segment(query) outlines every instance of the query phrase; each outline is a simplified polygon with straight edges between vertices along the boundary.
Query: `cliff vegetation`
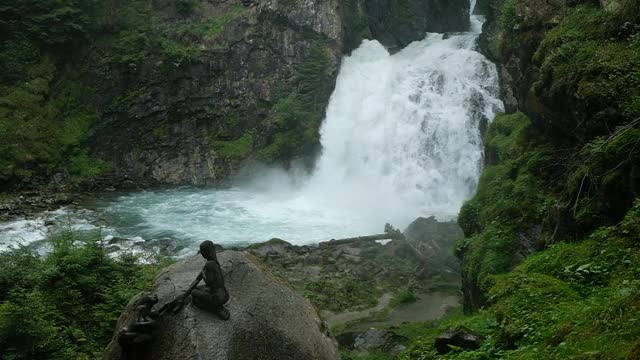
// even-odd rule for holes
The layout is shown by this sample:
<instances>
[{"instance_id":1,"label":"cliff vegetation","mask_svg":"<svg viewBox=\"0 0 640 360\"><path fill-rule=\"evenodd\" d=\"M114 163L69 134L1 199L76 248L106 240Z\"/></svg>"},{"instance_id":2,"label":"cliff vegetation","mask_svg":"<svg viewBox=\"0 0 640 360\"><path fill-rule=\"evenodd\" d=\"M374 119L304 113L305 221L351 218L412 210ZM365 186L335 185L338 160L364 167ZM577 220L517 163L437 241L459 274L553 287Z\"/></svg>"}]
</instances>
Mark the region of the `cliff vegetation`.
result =
<instances>
[{"instance_id":1,"label":"cliff vegetation","mask_svg":"<svg viewBox=\"0 0 640 360\"><path fill-rule=\"evenodd\" d=\"M640 19L637 1L572 2L540 2L533 0L489 1L488 19L481 43L485 52L499 64L506 104L511 112L496 117L485 135L486 163L476 195L463 206L458 220L467 237L458 243L457 254L462 259L465 314L453 315L438 322L424 335L414 338L411 348L401 356L406 359L637 359L640 354L637 325L640 314L640 247L640 204L638 200L640 155L640 113L637 106L640 99ZM437 354L434 338L448 330L462 327L482 335L482 345L476 351L452 346L447 355Z\"/></svg>"}]
</instances>

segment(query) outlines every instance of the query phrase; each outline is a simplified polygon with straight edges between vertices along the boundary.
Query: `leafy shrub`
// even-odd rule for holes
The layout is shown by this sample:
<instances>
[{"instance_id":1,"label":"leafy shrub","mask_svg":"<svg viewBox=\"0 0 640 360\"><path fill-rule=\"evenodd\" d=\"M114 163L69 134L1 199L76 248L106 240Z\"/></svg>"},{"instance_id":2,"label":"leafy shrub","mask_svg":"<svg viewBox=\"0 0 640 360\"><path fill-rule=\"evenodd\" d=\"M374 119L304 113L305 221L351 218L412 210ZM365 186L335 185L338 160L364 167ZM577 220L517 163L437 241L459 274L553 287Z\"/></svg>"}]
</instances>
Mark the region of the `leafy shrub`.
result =
<instances>
[{"instance_id":1,"label":"leafy shrub","mask_svg":"<svg viewBox=\"0 0 640 360\"><path fill-rule=\"evenodd\" d=\"M178 13L184 16L189 15L194 12L195 9L200 2L202 0L176 0L175 2L176 10Z\"/></svg>"},{"instance_id":2,"label":"leafy shrub","mask_svg":"<svg viewBox=\"0 0 640 360\"><path fill-rule=\"evenodd\" d=\"M289 158L294 154L311 154L319 144L319 130L329 98L333 89L333 74L335 70L335 65L325 44L319 43L308 49L305 59L298 70L298 74L294 80L294 90L273 106L269 119L270 127L268 143L257 153L261 159L271 161Z\"/></svg>"},{"instance_id":3,"label":"leafy shrub","mask_svg":"<svg viewBox=\"0 0 640 360\"><path fill-rule=\"evenodd\" d=\"M141 265L137 256L127 255L115 259L110 257L99 243L97 237L81 237L68 231L49 240L52 247L52 252L44 257L32 249L24 247L0 254L0 351L3 359L98 359L110 339L118 316L132 296L151 285L154 275L163 266L162 262L152 259L150 265Z\"/></svg>"}]
</instances>

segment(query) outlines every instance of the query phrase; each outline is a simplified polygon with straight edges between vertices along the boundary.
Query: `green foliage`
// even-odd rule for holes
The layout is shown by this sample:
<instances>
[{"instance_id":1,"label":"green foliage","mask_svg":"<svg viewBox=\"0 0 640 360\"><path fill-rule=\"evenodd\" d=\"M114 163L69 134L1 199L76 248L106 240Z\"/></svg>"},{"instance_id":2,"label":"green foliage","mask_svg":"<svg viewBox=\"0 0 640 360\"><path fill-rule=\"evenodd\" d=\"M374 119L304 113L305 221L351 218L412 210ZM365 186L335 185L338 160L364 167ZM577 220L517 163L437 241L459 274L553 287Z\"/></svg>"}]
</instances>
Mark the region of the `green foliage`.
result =
<instances>
[{"instance_id":1,"label":"green foliage","mask_svg":"<svg viewBox=\"0 0 640 360\"><path fill-rule=\"evenodd\" d=\"M560 24L546 33L535 57L542 64L539 79L536 85L537 89L548 88L554 97L566 93L576 93L576 106L586 115L579 131L586 134L604 134L617 125L640 116L638 101L640 97L640 39L637 34L616 38L606 29L614 23L613 16L602 9L591 5L582 5L570 10Z\"/></svg>"},{"instance_id":2,"label":"green foliage","mask_svg":"<svg viewBox=\"0 0 640 360\"><path fill-rule=\"evenodd\" d=\"M415 330L409 334L413 333L412 340L408 350L402 353L400 357L401 360L411 360L416 359L429 360L455 358L464 359L494 359L499 357L495 356L475 357L467 356L467 352L456 350L445 356L437 355L434 346L434 338L444 332L456 328L463 327L472 331L485 335L489 334L498 328L495 318L495 314L490 311L480 311L472 316L464 316L459 312L450 314L439 320L425 324L418 328L419 333L415 335ZM488 345L492 343L492 339L488 337L482 345L481 350L489 349ZM408 325L401 325L399 333L405 335L404 330Z\"/></svg>"},{"instance_id":3,"label":"green foliage","mask_svg":"<svg viewBox=\"0 0 640 360\"><path fill-rule=\"evenodd\" d=\"M175 2L176 10L178 13L184 16L192 14L196 8L200 3L201 0L176 0Z\"/></svg>"},{"instance_id":4,"label":"green foliage","mask_svg":"<svg viewBox=\"0 0 640 360\"><path fill-rule=\"evenodd\" d=\"M227 24L243 14L246 10L246 7L239 5L235 5L228 11L219 18L213 21L208 24L208 29L206 32L206 36L210 38L215 38Z\"/></svg>"},{"instance_id":5,"label":"green foliage","mask_svg":"<svg viewBox=\"0 0 640 360\"><path fill-rule=\"evenodd\" d=\"M459 222L467 238L458 243L457 253L463 257L463 275L486 290L490 284L490 275L506 272L514 265L516 253L519 249L520 233L526 233L533 224L540 224L549 212L553 198L545 192L543 178L545 164L549 163L549 149L535 145L535 138L530 131L531 123L524 114L498 115L487 132L485 141L488 153L495 158L496 164L486 166L481 176L476 196L464 204L459 216Z\"/></svg>"},{"instance_id":6,"label":"green foliage","mask_svg":"<svg viewBox=\"0 0 640 360\"><path fill-rule=\"evenodd\" d=\"M86 149L70 157L69 171L71 175L71 179L76 183L86 180L109 171L111 169L111 165L99 159L92 158L88 155Z\"/></svg>"},{"instance_id":7,"label":"green foliage","mask_svg":"<svg viewBox=\"0 0 640 360\"><path fill-rule=\"evenodd\" d=\"M365 308L376 306L378 297L382 294L379 289L371 289L366 282L360 281L350 278L344 279L323 279L305 284L303 291L304 296L323 309L334 311L341 311L353 308L354 304L358 304L358 307Z\"/></svg>"},{"instance_id":8,"label":"green foliage","mask_svg":"<svg viewBox=\"0 0 640 360\"><path fill-rule=\"evenodd\" d=\"M487 310L464 317L453 315L442 320L432 329L425 329L423 337L413 341L409 350L403 355L402 359L576 359L608 359L623 358L637 352L637 339L640 334L640 252L640 201L637 201L618 225L599 229L583 241L568 243L558 243L528 258L510 273L492 277L489 294L492 306ZM476 331L485 337L481 349L474 351L460 351L437 357L433 348L433 339L444 331L461 325Z\"/></svg>"},{"instance_id":9,"label":"green foliage","mask_svg":"<svg viewBox=\"0 0 640 360\"><path fill-rule=\"evenodd\" d=\"M110 339L119 314L132 296L151 285L154 276L163 264L154 259L150 265L141 265L137 256L125 255L116 259L111 258L98 242L99 236L83 238L68 231L51 239L52 252L45 257L29 248L20 248L12 251L0 253L0 355L4 359L92 359L101 357L102 351Z\"/></svg>"},{"instance_id":10,"label":"green foliage","mask_svg":"<svg viewBox=\"0 0 640 360\"><path fill-rule=\"evenodd\" d=\"M230 159L241 160L247 158L251 154L253 147L254 130L252 129L245 132L239 139L231 141L213 141L212 146L215 150L217 156L226 159Z\"/></svg>"},{"instance_id":11,"label":"green foliage","mask_svg":"<svg viewBox=\"0 0 640 360\"><path fill-rule=\"evenodd\" d=\"M318 143L319 139L318 130L322 120L323 112L309 107L309 103L300 94L294 93L277 103L273 108L270 117L271 125L276 132L269 144L258 152L258 156L265 160L273 160L282 159L294 154L304 153L303 149L311 147Z\"/></svg>"},{"instance_id":12,"label":"green foliage","mask_svg":"<svg viewBox=\"0 0 640 360\"><path fill-rule=\"evenodd\" d=\"M267 145L258 152L258 156L264 160L273 161L286 158L290 158L292 154L308 154L315 150L319 142L319 130L329 98L333 89L333 74L335 70L335 64L330 57L330 54L326 45L319 43L308 49L304 62L300 66L298 74L294 80L295 89L288 95L275 104L269 118L271 136Z\"/></svg>"},{"instance_id":13,"label":"green foliage","mask_svg":"<svg viewBox=\"0 0 640 360\"><path fill-rule=\"evenodd\" d=\"M0 8L0 26L3 30L2 38L7 39L17 38L24 36L41 45L50 46L67 46L85 37L91 25L88 13L94 6L95 1L71 0L27 0L2 4Z\"/></svg>"},{"instance_id":14,"label":"green foliage","mask_svg":"<svg viewBox=\"0 0 640 360\"><path fill-rule=\"evenodd\" d=\"M395 358L390 355L383 352L370 352L365 355L359 354L345 350L340 353L342 360L392 360Z\"/></svg>"},{"instance_id":15,"label":"green foliage","mask_svg":"<svg viewBox=\"0 0 640 360\"><path fill-rule=\"evenodd\" d=\"M505 0L503 3L498 21L500 28L512 41L513 38L513 31L516 25L517 20L516 15L518 0Z\"/></svg>"},{"instance_id":16,"label":"green foliage","mask_svg":"<svg viewBox=\"0 0 640 360\"><path fill-rule=\"evenodd\" d=\"M402 289L396 292L390 302L389 305L390 308L393 308L399 305L404 304L415 302L418 298L412 290L408 288Z\"/></svg>"},{"instance_id":17,"label":"green foliage","mask_svg":"<svg viewBox=\"0 0 640 360\"><path fill-rule=\"evenodd\" d=\"M633 167L640 162L640 150L637 146L640 142L640 120L636 120L618 129L608 136L596 138L584 146L580 153L581 161L569 178L567 192L572 200L572 214L577 223L588 229L594 228L598 225L603 225L620 218L623 213L631 204L632 198L627 197L619 191L633 188Z\"/></svg>"},{"instance_id":18,"label":"green foliage","mask_svg":"<svg viewBox=\"0 0 640 360\"><path fill-rule=\"evenodd\" d=\"M29 68L30 77L28 82L0 89L0 175L25 183L42 181L56 171L60 171L65 165L65 159L79 154L90 127L99 116L94 109L83 104L82 97L92 93L90 89L70 80L58 84L55 89L51 89L56 68L51 59L46 58L41 62Z\"/></svg>"}]
</instances>

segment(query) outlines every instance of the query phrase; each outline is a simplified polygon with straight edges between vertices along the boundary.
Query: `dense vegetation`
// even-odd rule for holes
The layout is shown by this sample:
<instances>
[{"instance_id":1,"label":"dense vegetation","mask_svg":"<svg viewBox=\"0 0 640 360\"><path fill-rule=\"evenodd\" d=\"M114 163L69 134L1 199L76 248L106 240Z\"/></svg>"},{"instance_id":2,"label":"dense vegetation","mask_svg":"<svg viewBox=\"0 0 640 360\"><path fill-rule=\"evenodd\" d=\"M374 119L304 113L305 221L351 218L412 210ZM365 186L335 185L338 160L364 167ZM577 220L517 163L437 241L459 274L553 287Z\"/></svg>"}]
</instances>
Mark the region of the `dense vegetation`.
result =
<instances>
[{"instance_id":1,"label":"dense vegetation","mask_svg":"<svg viewBox=\"0 0 640 360\"><path fill-rule=\"evenodd\" d=\"M458 243L457 253L463 260L463 286L466 314L455 314L433 323L423 324L422 331L408 333L410 348L402 354L401 359L640 359L640 226L640 107L640 2L632 0L613 1L608 9L587 2L546 13L551 8L541 5L539 24L531 10L537 6L534 0L497 0L492 3L501 7L495 19L499 32L484 49L497 61L513 65L513 57L531 66L515 85L524 97L518 104L526 113L502 114L496 117L485 135L487 163L481 177L476 196L465 204L458 220L467 237ZM467 328L483 336L481 348L472 352L453 347L447 355L438 355L434 346L435 337L457 326ZM403 334L417 325L401 325L396 331ZM387 354L371 354L368 359L389 359ZM549 27L549 16L558 16L560 20Z\"/></svg>"},{"instance_id":2,"label":"dense vegetation","mask_svg":"<svg viewBox=\"0 0 640 360\"><path fill-rule=\"evenodd\" d=\"M635 1L619 1L619 7L607 10L590 4L568 8L557 26L542 30L541 41L531 61L540 67L534 74L531 91L545 106L527 104L528 114L519 113L498 115L485 135L488 162L482 174L476 196L464 205L458 220L467 237L458 244L458 255L463 259L463 282L466 316L454 315L435 323L424 334L412 337L411 348L401 356L405 359L637 359L640 355L638 323L640 316L640 202L638 196L640 153L640 113L637 105L640 100L640 14ZM498 20L502 33L489 49L497 60L505 61L536 36L531 29L519 30L521 7L530 2L523 0L500 1L502 9ZM447 355L436 355L433 338L447 330L461 325L484 336L481 348L472 352L457 348Z\"/></svg>"},{"instance_id":3,"label":"dense vegetation","mask_svg":"<svg viewBox=\"0 0 640 360\"><path fill-rule=\"evenodd\" d=\"M6 183L31 182L52 175L63 167L67 167L71 176L78 179L93 175L107 168L106 164L89 160L86 152L81 145L89 128L99 116L96 109L82 100L93 91L71 77L64 79L58 78L63 61L74 48L85 43L93 25L88 15L95 7L95 2L74 0L58 1L35 1L5 2L0 6L0 65L3 71L0 77L0 180Z\"/></svg>"},{"instance_id":4,"label":"dense vegetation","mask_svg":"<svg viewBox=\"0 0 640 360\"><path fill-rule=\"evenodd\" d=\"M94 236L84 237L66 231L50 239L51 252L43 257L31 248L22 248L0 253L0 356L3 360L24 359L99 359L112 336L117 318L132 296L151 285L156 272L167 263L152 259L144 259L149 263L142 265L139 256L125 255L115 259L110 257Z\"/></svg>"},{"instance_id":5,"label":"dense vegetation","mask_svg":"<svg viewBox=\"0 0 640 360\"><path fill-rule=\"evenodd\" d=\"M134 162L145 149L171 139L171 124L183 121L207 125L202 130L217 158L231 164L252 156L264 161L286 161L295 156L316 152L319 141L318 131L335 79L335 61L325 38L309 36L310 46L302 55L304 61L294 66L295 75L285 80L268 78L273 74L265 74L260 80L273 90L275 98L248 105L235 97L220 99L225 104L191 109L184 103L185 108L172 109L171 121L152 119L147 123L131 114L132 109L140 108L145 99L163 90L158 84L175 81L189 65L206 64L229 50L231 40L225 29L244 18L248 9L240 4L221 6L221 11L205 10L202 0L181 0L165 3L142 0L107 2L88 0L29 0L15 3L7 1L0 6L0 65L4 71L0 75L0 184L4 188L36 187L48 183L76 184L116 169L109 156L104 154L91 141L101 126L119 127L123 124L103 124L116 118L139 122L139 138L129 151ZM264 113L266 118L261 124L247 118L247 111ZM220 90L211 88L198 95L216 100ZM153 133L151 138L144 137L145 132Z\"/></svg>"}]
</instances>

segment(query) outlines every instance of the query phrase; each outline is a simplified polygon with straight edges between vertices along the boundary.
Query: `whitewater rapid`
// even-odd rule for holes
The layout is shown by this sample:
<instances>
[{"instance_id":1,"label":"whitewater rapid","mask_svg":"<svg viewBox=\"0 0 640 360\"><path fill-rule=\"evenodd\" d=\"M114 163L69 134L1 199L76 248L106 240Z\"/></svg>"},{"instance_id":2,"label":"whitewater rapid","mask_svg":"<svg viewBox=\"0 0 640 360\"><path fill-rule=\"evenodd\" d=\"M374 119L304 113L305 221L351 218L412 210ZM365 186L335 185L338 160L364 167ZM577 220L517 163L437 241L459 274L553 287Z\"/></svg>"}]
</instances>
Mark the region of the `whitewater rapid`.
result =
<instances>
[{"instance_id":1,"label":"whitewater rapid","mask_svg":"<svg viewBox=\"0 0 640 360\"><path fill-rule=\"evenodd\" d=\"M455 218L465 200L473 196L482 167L483 149L480 129L492 119L495 113L504 110L500 100L496 67L475 49L483 18L471 15L471 31L457 34L427 34L425 40L414 42L396 54L390 54L379 42L366 40L351 55L344 58L321 130L322 153L312 174L304 176L273 170L261 174L252 181L229 189L184 188L141 192L106 197L89 206L95 213L92 224L110 245L114 238L122 237L133 243L145 241L155 244L172 244L172 249L182 255L193 253L201 239L211 239L225 245L246 244L278 237L296 244L309 244L328 239L382 232L386 221L402 229L417 217L435 216L443 221ZM14 243L37 242L51 231L45 224L45 216L0 225L0 251ZM82 212L68 211L64 223L88 225L73 218Z\"/></svg>"},{"instance_id":2,"label":"whitewater rapid","mask_svg":"<svg viewBox=\"0 0 640 360\"><path fill-rule=\"evenodd\" d=\"M428 34L423 41L415 42L393 56L377 41L365 41L352 55L344 59L321 131L322 154L315 172L302 191L313 201L363 214L375 224L390 222L403 227L417 216L433 215L443 220L455 218L464 201L474 194L482 166L483 150L480 128L491 120L495 113L503 109L499 96L498 80L495 66L474 49L481 22L474 16L474 31L448 37L442 34Z\"/></svg>"}]
</instances>

